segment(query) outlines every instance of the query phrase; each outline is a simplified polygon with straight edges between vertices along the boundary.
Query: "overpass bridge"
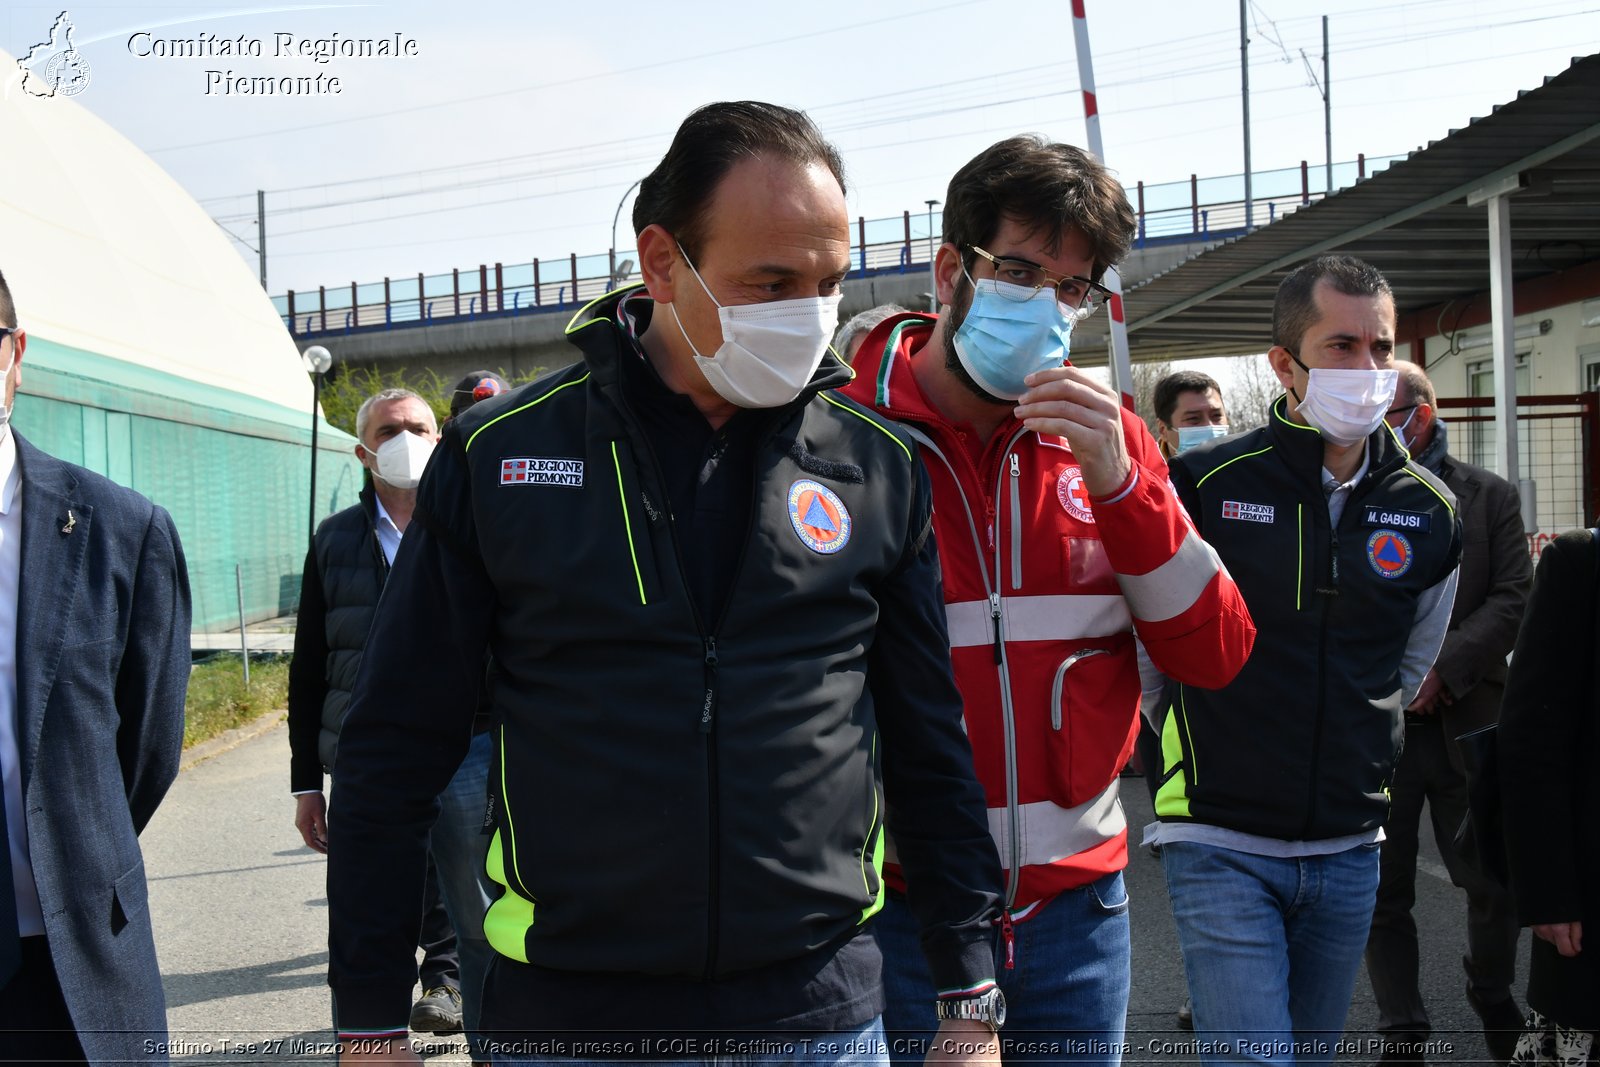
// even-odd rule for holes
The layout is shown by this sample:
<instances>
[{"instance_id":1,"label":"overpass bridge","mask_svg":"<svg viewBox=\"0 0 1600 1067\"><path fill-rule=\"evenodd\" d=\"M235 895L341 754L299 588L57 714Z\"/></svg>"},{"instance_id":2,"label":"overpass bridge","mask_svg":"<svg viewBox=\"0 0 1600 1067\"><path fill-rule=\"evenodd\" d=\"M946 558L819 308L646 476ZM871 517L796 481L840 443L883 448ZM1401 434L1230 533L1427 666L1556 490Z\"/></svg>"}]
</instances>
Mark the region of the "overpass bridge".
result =
<instances>
[{"instance_id":1,"label":"overpass bridge","mask_svg":"<svg viewBox=\"0 0 1600 1067\"><path fill-rule=\"evenodd\" d=\"M576 309L634 276L631 249L589 255L486 264L436 275L423 274L285 293L272 299L298 345L321 344L334 353L336 365L381 370L431 370L447 380L486 366L517 379L570 363L576 352L564 339L564 329ZM1141 182L1127 190L1139 218L1133 252L1121 266L1124 289L1164 273L1208 248L1247 234L1242 175L1203 178L1192 175L1188 181L1148 186ZM843 317L885 302L927 308L931 289L930 262L943 221L939 212L907 211L896 217L856 220L851 251L853 271L844 284ZM1330 190L1310 188L1322 171L1303 162L1299 167L1253 174L1253 228L1322 199ZM1104 319L1091 319L1075 333L1074 351L1094 364L1107 347ZM1393 160L1361 158L1334 166L1333 191L1356 183ZM1163 353L1131 336L1135 359L1156 359Z\"/></svg>"}]
</instances>

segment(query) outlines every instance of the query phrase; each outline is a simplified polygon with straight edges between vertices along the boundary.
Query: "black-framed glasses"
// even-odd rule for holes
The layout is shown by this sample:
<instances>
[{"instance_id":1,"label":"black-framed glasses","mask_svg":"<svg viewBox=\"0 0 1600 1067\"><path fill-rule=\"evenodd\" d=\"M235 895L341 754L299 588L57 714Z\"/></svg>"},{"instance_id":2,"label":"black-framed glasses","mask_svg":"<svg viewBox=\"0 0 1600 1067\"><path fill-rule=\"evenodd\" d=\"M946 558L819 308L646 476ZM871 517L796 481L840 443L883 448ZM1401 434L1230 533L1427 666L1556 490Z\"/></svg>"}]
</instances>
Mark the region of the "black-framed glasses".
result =
<instances>
[{"instance_id":1,"label":"black-framed glasses","mask_svg":"<svg viewBox=\"0 0 1600 1067\"><path fill-rule=\"evenodd\" d=\"M1407 405L1392 407L1386 412L1386 416L1393 416L1412 411L1419 406L1417 403Z\"/></svg>"},{"instance_id":2,"label":"black-framed glasses","mask_svg":"<svg viewBox=\"0 0 1600 1067\"><path fill-rule=\"evenodd\" d=\"M0 341L3 341L7 336L11 336L22 332L21 327L0 327Z\"/></svg>"},{"instance_id":3,"label":"black-framed glasses","mask_svg":"<svg viewBox=\"0 0 1600 1067\"><path fill-rule=\"evenodd\" d=\"M978 246L969 245L969 250L990 262L994 270L996 280L1018 288L1002 288L998 290L1003 296L1020 302L1028 300L1047 284L1055 289L1058 302L1076 312L1080 318L1086 318L1111 296L1111 290L1087 278L1079 276L1057 276L1026 260L996 256Z\"/></svg>"}]
</instances>

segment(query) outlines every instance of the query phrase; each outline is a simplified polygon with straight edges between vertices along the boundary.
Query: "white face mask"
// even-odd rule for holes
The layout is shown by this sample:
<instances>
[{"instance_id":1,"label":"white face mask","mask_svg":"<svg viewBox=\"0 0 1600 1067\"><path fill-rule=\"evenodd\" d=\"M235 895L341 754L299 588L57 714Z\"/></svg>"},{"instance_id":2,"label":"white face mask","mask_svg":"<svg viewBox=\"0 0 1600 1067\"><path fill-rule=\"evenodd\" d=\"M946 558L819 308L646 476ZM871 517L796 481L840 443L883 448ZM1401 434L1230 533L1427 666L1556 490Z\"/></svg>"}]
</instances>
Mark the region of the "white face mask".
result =
<instances>
[{"instance_id":1,"label":"white face mask","mask_svg":"<svg viewBox=\"0 0 1600 1067\"><path fill-rule=\"evenodd\" d=\"M1308 370L1309 380L1304 397L1299 401L1298 410L1307 423L1333 444L1348 446L1364 440L1382 423L1397 388L1398 371L1391 369L1381 370L1333 369L1314 368Z\"/></svg>"},{"instance_id":2,"label":"white face mask","mask_svg":"<svg viewBox=\"0 0 1600 1067\"><path fill-rule=\"evenodd\" d=\"M674 304L668 305L704 376L715 391L728 402L743 408L775 408L793 401L807 385L818 368L836 327L842 294L725 307L717 302L685 252L684 259L708 296L718 306L723 342L711 357L701 355L685 331Z\"/></svg>"},{"instance_id":3,"label":"white face mask","mask_svg":"<svg viewBox=\"0 0 1600 1067\"><path fill-rule=\"evenodd\" d=\"M418 485L424 469L435 446L434 442L410 432L401 432L384 442L375 452L377 476L389 485L397 489L413 489Z\"/></svg>"},{"instance_id":4,"label":"white face mask","mask_svg":"<svg viewBox=\"0 0 1600 1067\"><path fill-rule=\"evenodd\" d=\"M1225 436L1229 433L1228 425L1224 424L1209 424L1201 426L1177 427L1177 454L1181 454L1208 441Z\"/></svg>"}]
</instances>

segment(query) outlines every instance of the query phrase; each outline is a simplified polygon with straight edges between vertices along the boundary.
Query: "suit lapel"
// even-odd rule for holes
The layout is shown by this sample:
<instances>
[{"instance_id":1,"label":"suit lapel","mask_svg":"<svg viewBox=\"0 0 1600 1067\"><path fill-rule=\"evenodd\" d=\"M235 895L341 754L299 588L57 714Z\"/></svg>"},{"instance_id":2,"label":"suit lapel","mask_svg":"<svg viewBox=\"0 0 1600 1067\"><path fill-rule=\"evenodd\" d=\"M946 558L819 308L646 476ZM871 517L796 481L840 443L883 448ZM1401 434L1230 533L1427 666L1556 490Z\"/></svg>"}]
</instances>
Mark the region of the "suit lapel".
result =
<instances>
[{"instance_id":1,"label":"suit lapel","mask_svg":"<svg viewBox=\"0 0 1600 1067\"><path fill-rule=\"evenodd\" d=\"M88 544L92 509L74 496L78 482L66 465L16 438L21 477L22 520L21 561L17 611L17 711L24 770L27 774L35 765L44 716L64 644L67 621L76 602L81 571Z\"/></svg>"}]
</instances>

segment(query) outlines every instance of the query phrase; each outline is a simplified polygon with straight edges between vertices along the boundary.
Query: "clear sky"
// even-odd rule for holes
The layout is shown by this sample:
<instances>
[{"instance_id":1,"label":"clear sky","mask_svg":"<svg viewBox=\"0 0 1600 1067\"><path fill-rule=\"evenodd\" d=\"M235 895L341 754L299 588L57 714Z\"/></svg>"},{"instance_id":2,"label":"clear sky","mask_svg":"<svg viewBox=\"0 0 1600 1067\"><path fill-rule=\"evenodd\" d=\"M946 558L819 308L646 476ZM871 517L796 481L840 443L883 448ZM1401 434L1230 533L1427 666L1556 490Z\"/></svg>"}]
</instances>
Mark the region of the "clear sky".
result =
<instances>
[{"instance_id":1,"label":"clear sky","mask_svg":"<svg viewBox=\"0 0 1600 1067\"><path fill-rule=\"evenodd\" d=\"M678 121L697 105L717 99L759 98L806 109L845 155L851 213L877 219L942 198L949 175L985 145L1021 130L1086 144L1069 3L942 0L770 6L679 0L670 3L432 2L324 5L103 3L68 8L93 81L76 99L151 155L224 225L254 268L256 189L266 189L270 292L298 289L607 250L619 198L659 160ZM1330 15L1334 160L1414 151L1565 68L1572 57L1600 50L1600 0L1398 0L1248 0L1253 161L1256 171L1324 160L1323 104L1309 75L1321 76L1322 14ZM1107 161L1130 186L1241 172L1240 9L1234 0L1087 0ZM21 2L0 11L0 47L17 56L46 36L61 6ZM225 93L233 78L338 78L339 91L290 96ZM401 56L315 59L294 52L331 37L401 41ZM259 42L261 56L216 54L220 40ZM161 55L200 43L210 56ZM627 207L616 243L631 249Z\"/></svg>"}]
</instances>

